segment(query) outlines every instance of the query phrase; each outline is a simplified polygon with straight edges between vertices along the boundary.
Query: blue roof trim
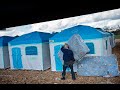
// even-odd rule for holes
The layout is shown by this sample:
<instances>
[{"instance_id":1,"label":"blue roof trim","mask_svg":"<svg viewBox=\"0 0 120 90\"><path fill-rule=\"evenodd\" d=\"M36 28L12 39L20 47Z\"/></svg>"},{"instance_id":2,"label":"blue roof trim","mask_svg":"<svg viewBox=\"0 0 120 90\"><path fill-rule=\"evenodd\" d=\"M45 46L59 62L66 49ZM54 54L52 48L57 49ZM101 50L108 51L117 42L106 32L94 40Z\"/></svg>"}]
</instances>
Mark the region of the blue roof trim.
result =
<instances>
[{"instance_id":1,"label":"blue roof trim","mask_svg":"<svg viewBox=\"0 0 120 90\"><path fill-rule=\"evenodd\" d=\"M10 45L16 45L25 44L29 44L38 43L49 42L49 38L53 36L52 34L48 33L39 32L35 31L36 32L30 32L32 33L25 34L9 42Z\"/></svg>"},{"instance_id":2,"label":"blue roof trim","mask_svg":"<svg viewBox=\"0 0 120 90\"><path fill-rule=\"evenodd\" d=\"M109 33L102 31L101 31L98 29L96 29L92 27L88 26L79 25L71 28L69 28L64 30L58 33L49 39L50 40L54 40L54 42L61 42L66 41L74 34L78 34L84 39L82 40L90 39L94 39L106 37L110 35Z\"/></svg>"},{"instance_id":3,"label":"blue roof trim","mask_svg":"<svg viewBox=\"0 0 120 90\"><path fill-rule=\"evenodd\" d=\"M103 30L102 29L98 29L100 33L101 31L102 34L106 34L106 36L111 36L111 33Z\"/></svg>"},{"instance_id":4,"label":"blue roof trim","mask_svg":"<svg viewBox=\"0 0 120 90\"><path fill-rule=\"evenodd\" d=\"M4 46L8 46L8 42L14 39L15 37L6 36L2 36L1 38L0 36L0 47Z\"/></svg>"}]
</instances>

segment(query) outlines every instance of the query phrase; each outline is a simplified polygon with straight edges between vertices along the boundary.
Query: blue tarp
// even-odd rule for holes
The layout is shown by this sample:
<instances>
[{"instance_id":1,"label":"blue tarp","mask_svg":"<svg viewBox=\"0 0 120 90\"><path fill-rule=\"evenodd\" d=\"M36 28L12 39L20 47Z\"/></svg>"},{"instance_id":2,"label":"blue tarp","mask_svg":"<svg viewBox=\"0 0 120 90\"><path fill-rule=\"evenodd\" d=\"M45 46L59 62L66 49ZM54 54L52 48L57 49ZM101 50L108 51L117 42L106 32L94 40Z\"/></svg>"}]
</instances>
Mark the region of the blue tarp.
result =
<instances>
[{"instance_id":1,"label":"blue tarp","mask_svg":"<svg viewBox=\"0 0 120 90\"><path fill-rule=\"evenodd\" d=\"M39 32L36 31L31 33L25 34L9 42L11 44L9 45L14 45L27 44L36 43L49 42L49 38L53 36L54 34L47 33Z\"/></svg>"},{"instance_id":2,"label":"blue tarp","mask_svg":"<svg viewBox=\"0 0 120 90\"><path fill-rule=\"evenodd\" d=\"M9 41L13 40L15 37L6 36L2 36L1 38L0 36L0 46L7 46Z\"/></svg>"},{"instance_id":3,"label":"blue tarp","mask_svg":"<svg viewBox=\"0 0 120 90\"><path fill-rule=\"evenodd\" d=\"M81 76L104 76L109 75L110 77L117 76L119 75L119 71L118 66L117 57L114 55L110 55L112 56L94 56L84 57L78 64L78 69L77 74Z\"/></svg>"},{"instance_id":4,"label":"blue tarp","mask_svg":"<svg viewBox=\"0 0 120 90\"><path fill-rule=\"evenodd\" d=\"M70 37L74 34L79 34L82 38L83 40L88 39L93 39L106 37L110 35L111 34L103 32L98 29L93 28L89 26L77 25L79 26L75 26L64 30L58 33L51 38L50 39L50 40L54 40L54 42L61 42L69 40Z\"/></svg>"}]
</instances>

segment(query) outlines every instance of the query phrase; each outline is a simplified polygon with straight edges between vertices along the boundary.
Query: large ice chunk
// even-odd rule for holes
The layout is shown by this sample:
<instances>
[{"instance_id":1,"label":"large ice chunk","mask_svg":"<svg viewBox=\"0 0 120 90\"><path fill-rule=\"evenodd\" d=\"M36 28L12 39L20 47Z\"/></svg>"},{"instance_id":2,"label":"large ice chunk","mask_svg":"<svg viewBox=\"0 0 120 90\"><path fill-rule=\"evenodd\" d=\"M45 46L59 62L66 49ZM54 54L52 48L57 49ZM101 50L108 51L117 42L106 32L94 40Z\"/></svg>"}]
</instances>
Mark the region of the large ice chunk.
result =
<instances>
[{"instance_id":1,"label":"large ice chunk","mask_svg":"<svg viewBox=\"0 0 120 90\"><path fill-rule=\"evenodd\" d=\"M119 74L119 70L118 66L117 57L113 54L109 56L92 56L84 57L78 64L78 69L77 74L81 76L110 76L108 77L118 76Z\"/></svg>"},{"instance_id":2,"label":"large ice chunk","mask_svg":"<svg viewBox=\"0 0 120 90\"><path fill-rule=\"evenodd\" d=\"M86 44L85 44L83 40L79 34L75 34L67 41L69 42L67 42L70 48L73 52L75 60L80 61L86 54L87 53L90 51ZM63 58L63 54L61 50L58 52L59 59L60 57L61 61Z\"/></svg>"}]
</instances>

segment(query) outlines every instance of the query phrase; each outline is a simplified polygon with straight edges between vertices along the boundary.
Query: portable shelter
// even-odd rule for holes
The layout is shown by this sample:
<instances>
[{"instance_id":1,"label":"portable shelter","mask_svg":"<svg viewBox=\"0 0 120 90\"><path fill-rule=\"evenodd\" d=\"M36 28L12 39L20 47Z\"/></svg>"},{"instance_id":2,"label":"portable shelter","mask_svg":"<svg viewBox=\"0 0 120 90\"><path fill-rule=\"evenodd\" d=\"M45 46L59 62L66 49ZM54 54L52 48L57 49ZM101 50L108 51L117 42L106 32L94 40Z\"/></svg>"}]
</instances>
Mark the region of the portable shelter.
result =
<instances>
[{"instance_id":1,"label":"portable shelter","mask_svg":"<svg viewBox=\"0 0 120 90\"><path fill-rule=\"evenodd\" d=\"M1 69L5 69L10 67L10 62L9 55L8 46L8 42L14 39L14 37L7 36L3 36L1 37L0 38L0 67Z\"/></svg>"},{"instance_id":2,"label":"portable shelter","mask_svg":"<svg viewBox=\"0 0 120 90\"><path fill-rule=\"evenodd\" d=\"M64 30L58 33L49 39L50 47L51 61L51 65L52 71L62 71L62 63L59 57L58 56L58 52L63 44L67 42L71 36L75 34L79 34L82 38L83 39L85 44L87 45L90 50L90 52L85 56L100 56L112 54L110 43L109 37L110 35L109 33L103 32L98 29L93 28L89 26L77 25L79 26L72 27Z\"/></svg>"},{"instance_id":3,"label":"portable shelter","mask_svg":"<svg viewBox=\"0 0 120 90\"><path fill-rule=\"evenodd\" d=\"M31 33L25 34L15 39L10 42L9 43L10 59L11 70L12 69L19 69L36 70L45 70L49 68L50 68L50 56L49 43L49 39L52 35L52 34L40 32L38 32L36 31Z\"/></svg>"}]
</instances>

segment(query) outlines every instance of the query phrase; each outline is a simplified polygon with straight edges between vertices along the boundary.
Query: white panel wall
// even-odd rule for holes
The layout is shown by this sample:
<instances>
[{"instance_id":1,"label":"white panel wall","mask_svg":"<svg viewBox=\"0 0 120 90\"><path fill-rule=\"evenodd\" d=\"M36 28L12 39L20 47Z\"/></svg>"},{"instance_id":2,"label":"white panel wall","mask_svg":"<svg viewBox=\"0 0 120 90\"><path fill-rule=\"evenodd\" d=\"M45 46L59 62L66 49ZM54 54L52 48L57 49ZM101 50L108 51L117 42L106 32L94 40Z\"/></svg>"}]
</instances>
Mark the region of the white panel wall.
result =
<instances>
[{"instance_id":1,"label":"white panel wall","mask_svg":"<svg viewBox=\"0 0 120 90\"><path fill-rule=\"evenodd\" d=\"M31 44L29 45L21 45L22 59L23 65L23 69L36 70L42 70L43 69L42 56L41 48L41 44ZM36 46L37 47L38 55L26 55L25 50L25 48L28 46Z\"/></svg>"},{"instance_id":2,"label":"white panel wall","mask_svg":"<svg viewBox=\"0 0 120 90\"><path fill-rule=\"evenodd\" d=\"M4 66L5 68L9 68L10 66L10 60L9 55L8 46L4 46L3 49L4 62Z\"/></svg>"},{"instance_id":3,"label":"white panel wall","mask_svg":"<svg viewBox=\"0 0 120 90\"><path fill-rule=\"evenodd\" d=\"M95 54L88 54L85 56L101 56L102 54L103 49L102 44L103 46L102 39L95 39L93 40L86 40L83 42L88 43L93 43L94 45Z\"/></svg>"},{"instance_id":4,"label":"white panel wall","mask_svg":"<svg viewBox=\"0 0 120 90\"><path fill-rule=\"evenodd\" d=\"M3 54L3 49L4 48L0 47L0 68L3 69L4 67Z\"/></svg>"},{"instance_id":5,"label":"white panel wall","mask_svg":"<svg viewBox=\"0 0 120 90\"><path fill-rule=\"evenodd\" d=\"M32 70L43 70L42 54L41 48L41 44L29 44L31 45L27 44L25 45L21 45L11 46L9 47L10 55L10 61L11 69L15 69L13 67L12 52L12 48L19 47L17 48L21 48L21 52L22 56L21 56L23 67L23 69ZM27 47L28 46L36 46L38 51L38 55L26 55L25 51L25 47Z\"/></svg>"},{"instance_id":6,"label":"white panel wall","mask_svg":"<svg viewBox=\"0 0 120 90\"><path fill-rule=\"evenodd\" d=\"M109 37L105 37L103 40L103 55L111 55L112 53L112 46L111 48ZM106 47L106 39L107 41L107 50Z\"/></svg>"},{"instance_id":7,"label":"white panel wall","mask_svg":"<svg viewBox=\"0 0 120 90\"><path fill-rule=\"evenodd\" d=\"M12 45L11 47L9 43L8 46L9 52L10 64L10 68L13 69L14 69L13 65L12 52Z\"/></svg>"},{"instance_id":8,"label":"white panel wall","mask_svg":"<svg viewBox=\"0 0 120 90\"><path fill-rule=\"evenodd\" d=\"M85 40L85 42L93 42L95 47L95 54L87 54L87 56L101 56L108 55L112 54L112 49L110 43L110 41L108 37L104 37L106 38L99 39L89 40ZM107 47L108 45L107 50L106 47L106 41L107 39L107 45L108 43Z\"/></svg>"},{"instance_id":9,"label":"white panel wall","mask_svg":"<svg viewBox=\"0 0 120 90\"><path fill-rule=\"evenodd\" d=\"M54 43L51 43L49 44L50 48L50 52L51 64L51 69L52 71L56 71L56 67L54 55Z\"/></svg>"},{"instance_id":10,"label":"white panel wall","mask_svg":"<svg viewBox=\"0 0 120 90\"><path fill-rule=\"evenodd\" d=\"M42 44L42 52L43 56L42 54L43 58L43 69L45 70L51 67L51 65L50 52L49 44L50 43L46 42Z\"/></svg>"}]
</instances>

